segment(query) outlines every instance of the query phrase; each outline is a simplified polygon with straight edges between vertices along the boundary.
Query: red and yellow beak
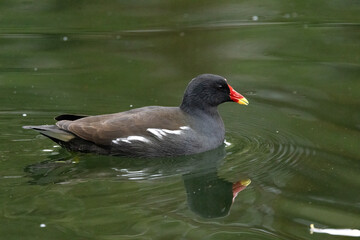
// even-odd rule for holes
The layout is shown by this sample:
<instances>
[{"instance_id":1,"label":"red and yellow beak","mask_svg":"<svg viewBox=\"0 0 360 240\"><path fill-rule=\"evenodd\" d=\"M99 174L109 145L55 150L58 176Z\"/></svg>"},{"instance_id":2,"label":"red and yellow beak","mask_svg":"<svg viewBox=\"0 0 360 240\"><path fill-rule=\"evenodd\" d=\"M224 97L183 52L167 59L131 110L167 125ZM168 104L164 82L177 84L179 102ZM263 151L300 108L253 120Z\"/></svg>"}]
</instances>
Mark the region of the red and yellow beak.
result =
<instances>
[{"instance_id":1,"label":"red and yellow beak","mask_svg":"<svg viewBox=\"0 0 360 240\"><path fill-rule=\"evenodd\" d=\"M243 105L248 105L249 103L247 99L239 93L234 90L229 84L228 86L230 90L230 99L233 101Z\"/></svg>"}]
</instances>

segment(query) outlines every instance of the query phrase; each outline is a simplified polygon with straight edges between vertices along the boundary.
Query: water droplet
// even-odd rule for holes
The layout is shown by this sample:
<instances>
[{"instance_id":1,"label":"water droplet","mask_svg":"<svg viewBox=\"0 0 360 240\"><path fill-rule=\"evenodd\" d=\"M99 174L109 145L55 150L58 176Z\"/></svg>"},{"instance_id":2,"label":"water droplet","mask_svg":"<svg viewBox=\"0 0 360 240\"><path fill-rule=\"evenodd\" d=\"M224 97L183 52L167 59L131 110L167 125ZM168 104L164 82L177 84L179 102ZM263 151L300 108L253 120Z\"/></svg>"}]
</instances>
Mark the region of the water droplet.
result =
<instances>
[{"instance_id":1,"label":"water droplet","mask_svg":"<svg viewBox=\"0 0 360 240\"><path fill-rule=\"evenodd\" d=\"M134 105L130 105L131 109L133 106Z\"/></svg>"},{"instance_id":2,"label":"water droplet","mask_svg":"<svg viewBox=\"0 0 360 240\"><path fill-rule=\"evenodd\" d=\"M63 41L68 41L68 37L66 36L64 36L63 39Z\"/></svg>"},{"instance_id":3,"label":"water droplet","mask_svg":"<svg viewBox=\"0 0 360 240\"><path fill-rule=\"evenodd\" d=\"M45 228L46 226L47 225L43 223L41 224L40 225L41 228Z\"/></svg>"},{"instance_id":4,"label":"water droplet","mask_svg":"<svg viewBox=\"0 0 360 240\"><path fill-rule=\"evenodd\" d=\"M228 147L232 145L231 143L225 140L224 141L225 147Z\"/></svg>"},{"instance_id":5,"label":"water droplet","mask_svg":"<svg viewBox=\"0 0 360 240\"><path fill-rule=\"evenodd\" d=\"M38 68L36 67L35 66L34 71L38 71Z\"/></svg>"},{"instance_id":6,"label":"water droplet","mask_svg":"<svg viewBox=\"0 0 360 240\"><path fill-rule=\"evenodd\" d=\"M259 17L258 19L258 16L254 15L256 16L252 16L252 20L254 21L258 21Z\"/></svg>"},{"instance_id":7,"label":"water droplet","mask_svg":"<svg viewBox=\"0 0 360 240\"><path fill-rule=\"evenodd\" d=\"M257 95L256 92L257 91L248 91L244 93L247 95Z\"/></svg>"},{"instance_id":8,"label":"water droplet","mask_svg":"<svg viewBox=\"0 0 360 240\"><path fill-rule=\"evenodd\" d=\"M25 113L23 113L22 116L25 117L28 115Z\"/></svg>"}]
</instances>

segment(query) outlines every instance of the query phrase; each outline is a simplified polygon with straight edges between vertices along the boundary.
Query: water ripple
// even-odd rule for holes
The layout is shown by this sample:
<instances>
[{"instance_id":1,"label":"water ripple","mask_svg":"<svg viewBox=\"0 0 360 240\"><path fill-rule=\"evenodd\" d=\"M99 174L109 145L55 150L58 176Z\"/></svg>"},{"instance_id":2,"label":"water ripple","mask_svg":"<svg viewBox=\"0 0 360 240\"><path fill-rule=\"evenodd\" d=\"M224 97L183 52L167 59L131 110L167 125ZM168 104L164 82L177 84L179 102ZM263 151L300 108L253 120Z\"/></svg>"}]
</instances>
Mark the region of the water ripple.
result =
<instances>
[{"instance_id":1,"label":"water ripple","mask_svg":"<svg viewBox=\"0 0 360 240\"><path fill-rule=\"evenodd\" d=\"M310 146L312 145L309 140L285 130L270 130L259 126L254 123L251 125L247 124L238 126L241 133L240 137L233 134L227 139L236 146L234 146L228 150L232 152L226 161L231 162L232 168L240 168L243 173L249 174L249 176L257 176L261 178L271 175L279 176L280 173L287 175L297 166L300 160L308 157L314 154L314 150ZM235 152L234 148L237 148Z\"/></svg>"}]
</instances>

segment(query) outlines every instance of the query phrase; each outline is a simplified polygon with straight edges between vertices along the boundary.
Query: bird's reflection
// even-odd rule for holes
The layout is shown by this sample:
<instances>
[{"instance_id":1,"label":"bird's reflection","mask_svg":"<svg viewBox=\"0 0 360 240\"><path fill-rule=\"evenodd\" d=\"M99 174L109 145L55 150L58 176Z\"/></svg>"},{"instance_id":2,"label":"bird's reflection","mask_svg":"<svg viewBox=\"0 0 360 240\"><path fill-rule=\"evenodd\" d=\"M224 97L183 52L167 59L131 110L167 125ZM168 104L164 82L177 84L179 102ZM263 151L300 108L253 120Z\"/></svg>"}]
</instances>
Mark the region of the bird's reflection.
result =
<instances>
[{"instance_id":1,"label":"bird's reflection","mask_svg":"<svg viewBox=\"0 0 360 240\"><path fill-rule=\"evenodd\" d=\"M187 200L189 208L195 213L200 216L206 218L212 218L223 217L229 214L230 208L239 192L245 189L249 185L251 181L248 179L242 180L235 183L230 182L222 179L217 176L217 172L213 171L213 172L206 173L201 175L195 175L189 174L183 175L184 184L187 194Z\"/></svg>"},{"instance_id":2,"label":"bird's reflection","mask_svg":"<svg viewBox=\"0 0 360 240\"><path fill-rule=\"evenodd\" d=\"M131 159L105 156L91 155L71 155L61 150L58 155L51 156L47 159L39 163L30 165L25 168L25 172L31 178L30 183L32 184L43 185L53 183L63 183L79 182L96 178L107 179L105 178L124 180L142 180L166 177L177 175L181 175L183 180L187 196L187 202L190 210L196 214L204 218L215 218L227 216L234 201L239 192L245 189L251 183L250 179L240 179L236 182L230 182L218 176L218 168L226 156L225 148L223 146L211 151L191 156L174 158L144 159Z\"/></svg>"}]
</instances>

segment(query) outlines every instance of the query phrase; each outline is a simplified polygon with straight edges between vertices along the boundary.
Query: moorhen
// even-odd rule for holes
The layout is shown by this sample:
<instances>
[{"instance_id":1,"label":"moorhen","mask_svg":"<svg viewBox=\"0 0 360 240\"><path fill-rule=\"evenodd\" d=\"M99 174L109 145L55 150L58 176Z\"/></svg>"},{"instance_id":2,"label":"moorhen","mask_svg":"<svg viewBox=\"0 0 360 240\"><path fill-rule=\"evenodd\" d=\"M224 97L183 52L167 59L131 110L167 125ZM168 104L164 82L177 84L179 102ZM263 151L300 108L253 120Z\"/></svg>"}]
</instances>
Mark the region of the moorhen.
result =
<instances>
[{"instance_id":1,"label":"moorhen","mask_svg":"<svg viewBox=\"0 0 360 240\"><path fill-rule=\"evenodd\" d=\"M187 86L181 105L176 107L149 106L118 113L92 116L76 115L61 115L55 118L57 125L24 126L24 128L36 130L70 151L87 152L92 152L100 154L117 155L135 157L156 157L189 155L207 151L215 148L224 143L225 130L223 122L217 110L217 106L223 102L232 101L248 106L248 101L228 84L225 78L217 75L207 74L202 74L193 79Z\"/></svg>"}]
</instances>

